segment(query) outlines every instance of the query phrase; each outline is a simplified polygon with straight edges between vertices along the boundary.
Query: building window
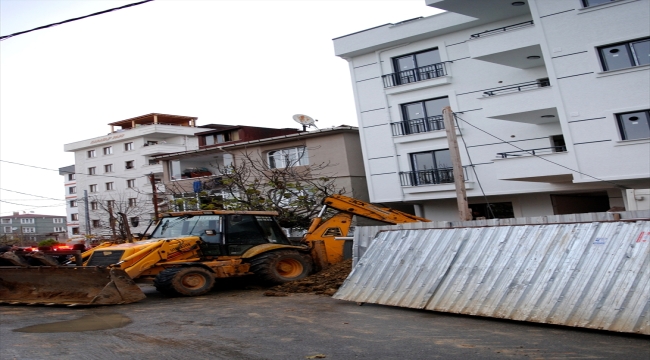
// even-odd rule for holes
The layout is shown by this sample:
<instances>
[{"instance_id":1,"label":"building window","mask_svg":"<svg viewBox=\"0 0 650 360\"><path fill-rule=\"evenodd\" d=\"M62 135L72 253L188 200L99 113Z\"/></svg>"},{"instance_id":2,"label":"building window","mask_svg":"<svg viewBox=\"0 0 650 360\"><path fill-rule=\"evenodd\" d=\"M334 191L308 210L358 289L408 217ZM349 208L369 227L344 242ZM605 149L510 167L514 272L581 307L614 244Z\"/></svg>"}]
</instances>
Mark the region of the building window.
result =
<instances>
[{"instance_id":1,"label":"building window","mask_svg":"<svg viewBox=\"0 0 650 360\"><path fill-rule=\"evenodd\" d=\"M414 186L432 184L454 183L453 170L450 153L448 149L441 150L422 152L410 154L412 172L401 173L402 181L402 185L409 185Z\"/></svg>"},{"instance_id":2,"label":"building window","mask_svg":"<svg viewBox=\"0 0 650 360\"><path fill-rule=\"evenodd\" d=\"M72 174L68 174L67 179L68 177L68 181L72 181L76 179L74 178L76 178L74 173L70 173Z\"/></svg>"},{"instance_id":3,"label":"building window","mask_svg":"<svg viewBox=\"0 0 650 360\"><path fill-rule=\"evenodd\" d=\"M506 218L514 218L514 212L513 207L511 202L502 202L500 203L492 203L470 204L469 208L472 214L472 220L483 219Z\"/></svg>"},{"instance_id":4,"label":"building window","mask_svg":"<svg viewBox=\"0 0 650 360\"><path fill-rule=\"evenodd\" d=\"M153 159L149 159L148 161L148 165L155 165L159 164L159 160Z\"/></svg>"},{"instance_id":5,"label":"building window","mask_svg":"<svg viewBox=\"0 0 650 360\"><path fill-rule=\"evenodd\" d=\"M6 233L12 233L12 227L10 226L5 226L3 229L5 230L2 230Z\"/></svg>"},{"instance_id":6,"label":"building window","mask_svg":"<svg viewBox=\"0 0 650 360\"><path fill-rule=\"evenodd\" d=\"M149 140L145 142L144 146L152 146L158 144L158 142L156 141L149 141Z\"/></svg>"},{"instance_id":7,"label":"building window","mask_svg":"<svg viewBox=\"0 0 650 360\"><path fill-rule=\"evenodd\" d=\"M79 219L79 218L78 214L71 214L71 221L78 221Z\"/></svg>"},{"instance_id":8,"label":"building window","mask_svg":"<svg viewBox=\"0 0 650 360\"><path fill-rule=\"evenodd\" d=\"M644 111L641 111L617 114L618 125L622 140L626 140L645 139L650 138L650 113L649 109Z\"/></svg>"},{"instance_id":9,"label":"building window","mask_svg":"<svg viewBox=\"0 0 650 360\"><path fill-rule=\"evenodd\" d=\"M112 154L112 146L107 146L109 147L104 147L103 149L103 153L104 155L108 155Z\"/></svg>"},{"instance_id":10,"label":"building window","mask_svg":"<svg viewBox=\"0 0 650 360\"><path fill-rule=\"evenodd\" d=\"M92 193L96 193L97 191L97 184L92 184L90 185L89 186L89 192Z\"/></svg>"},{"instance_id":11,"label":"building window","mask_svg":"<svg viewBox=\"0 0 650 360\"><path fill-rule=\"evenodd\" d=\"M399 57L393 58L393 65L395 73L393 79L395 85L400 85L438 77L445 75L445 70L441 62L438 49L429 49L421 52L405 55Z\"/></svg>"},{"instance_id":12,"label":"building window","mask_svg":"<svg viewBox=\"0 0 650 360\"><path fill-rule=\"evenodd\" d=\"M135 207L137 202L136 199L137 198L129 198L128 201L128 206L131 207Z\"/></svg>"},{"instance_id":13,"label":"building window","mask_svg":"<svg viewBox=\"0 0 650 360\"><path fill-rule=\"evenodd\" d=\"M285 149L270 151L267 155L270 168L284 168L293 166L308 165L309 163L307 147L295 147Z\"/></svg>"},{"instance_id":14,"label":"building window","mask_svg":"<svg viewBox=\"0 0 650 360\"><path fill-rule=\"evenodd\" d=\"M105 183L105 188L107 191L110 190L114 190L114 183L112 182L109 182Z\"/></svg>"},{"instance_id":15,"label":"building window","mask_svg":"<svg viewBox=\"0 0 650 360\"><path fill-rule=\"evenodd\" d=\"M54 232L63 232L65 231L63 227L54 227Z\"/></svg>"},{"instance_id":16,"label":"building window","mask_svg":"<svg viewBox=\"0 0 650 360\"><path fill-rule=\"evenodd\" d=\"M21 218L20 221L21 219L21 224L34 224L34 219L32 218Z\"/></svg>"},{"instance_id":17,"label":"building window","mask_svg":"<svg viewBox=\"0 0 650 360\"><path fill-rule=\"evenodd\" d=\"M114 208L115 206L115 201L113 200L108 200L107 203L107 207L110 208Z\"/></svg>"},{"instance_id":18,"label":"building window","mask_svg":"<svg viewBox=\"0 0 650 360\"><path fill-rule=\"evenodd\" d=\"M76 194L76 187L74 186L72 186L68 188L69 192L69 194Z\"/></svg>"},{"instance_id":19,"label":"building window","mask_svg":"<svg viewBox=\"0 0 650 360\"><path fill-rule=\"evenodd\" d=\"M124 151L132 151L134 149L133 142L129 142L124 144Z\"/></svg>"},{"instance_id":20,"label":"building window","mask_svg":"<svg viewBox=\"0 0 650 360\"><path fill-rule=\"evenodd\" d=\"M583 6L584 7L590 7L603 4L609 3L615 1L619 1L617 0L582 0Z\"/></svg>"},{"instance_id":21,"label":"building window","mask_svg":"<svg viewBox=\"0 0 650 360\"><path fill-rule=\"evenodd\" d=\"M104 165L104 172L107 173L113 172L113 168L112 164L106 164L108 165Z\"/></svg>"},{"instance_id":22,"label":"building window","mask_svg":"<svg viewBox=\"0 0 650 360\"><path fill-rule=\"evenodd\" d=\"M96 167L89 167L88 170L88 175L95 175L96 173Z\"/></svg>"},{"instance_id":23,"label":"building window","mask_svg":"<svg viewBox=\"0 0 650 360\"><path fill-rule=\"evenodd\" d=\"M72 208L77 207L77 201L75 200L71 200L69 203L70 207Z\"/></svg>"},{"instance_id":24,"label":"building window","mask_svg":"<svg viewBox=\"0 0 650 360\"><path fill-rule=\"evenodd\" d=\"M413 134L441 130L445 128L442 113L443 108L450 105L447 97L443 97L418 102L403 104L401 105L402 121L397 123L391 123L393 136Z\"/></svg>"},{"instance_id":25,"label":"building window","mask_svg":"<svg viewBox=\"0 0 650 360\"><path fill-rule=\"evenodd\" d=\"M80 233L80 231L78 227L73 227L72 230L72 234L75 235L79 235Z\"/></svg>"},{"instance_id":26,"label":"building window","mask_svg":"<svg viewBox=\"0 0 650 360\"><path fill-rule=\"evenodd\" d=\"M125 168L128 169L133 169L134 167L134 161L126 161L125 164Z\"/></svg>"},{"instance_id":27,"label":"building window","mask_svg":"<svg viewBox=\"0 0 650 360\"><path fill-rule=\"evenodd\" d=\"M101 220L92 220L92 227L95 228L99 228L101 226L100 221Z\"/></svg>"},{"instance_id":28,"label":"building window","mask_svg":"<svg viewBox=\"0 0 650 360\"><path fill-rule=\"evenodd\" d=\"M33 227L22 227L22 232L25 233L35 233L36 231L37 230Z\"/></svg>"},{"instance_id":29,"label":"building window","mask_svg":"<svg viewBox=\"0 0 650 360\"><path fill-rule=\"evenodd\" d=\"M61 218L53 218L53 223L62 223L64 222L63 220L65 219Z\"/></svg>"},{"instance_id":30,"label":"building window","mask_svg":"<svg viewBox=\"0 0 650 360\"><path fill-rule=\"evenodd\" d=\"M4 224L10 224L12 223L12 219L10 218L3 218L2 220L1 218L1 223Z\"/></svg>"},{"instance_id":31,"label":"building window","mask_svg":"<svg viewBox=\"0 0 650 360\"><path fill-rule=\"evenodd\" d=\"M91 150L87 151L87 156L88 158L92 158L96 157L96 153L95 150Z\"/></svg>"},{"instance_id":32,"label":"building window","mask_svg":"<svg viewBox=\"0 0 650 360\"><path fill-rule=\"evenodd\" d=\"M600 54L603 70L606 71L622 69L637 66L646 65L650 64L650 38L647 38L638 40L622 43L600 47L598 48Z\"/></svg>"},{"instance_id":33,"label":"building window","mask_svg":"<svg viewBox=\"0 0 650 360\"><path fill-rule=\"evenodd\" d=\"M93 201L89 204L91 205L91 210L98 210L99 208L99 203L97 201Z\"/></svg>"},{"instance_id":34,"label":"building window","mask_svg":"<svg viewBox=\"0 0 650 360\"><path fill-rule=\"evenodd\" d=\"M127 180L127 188L134 188L135 186L135 179L131 179Z\"/></svg>"}]
</instances>

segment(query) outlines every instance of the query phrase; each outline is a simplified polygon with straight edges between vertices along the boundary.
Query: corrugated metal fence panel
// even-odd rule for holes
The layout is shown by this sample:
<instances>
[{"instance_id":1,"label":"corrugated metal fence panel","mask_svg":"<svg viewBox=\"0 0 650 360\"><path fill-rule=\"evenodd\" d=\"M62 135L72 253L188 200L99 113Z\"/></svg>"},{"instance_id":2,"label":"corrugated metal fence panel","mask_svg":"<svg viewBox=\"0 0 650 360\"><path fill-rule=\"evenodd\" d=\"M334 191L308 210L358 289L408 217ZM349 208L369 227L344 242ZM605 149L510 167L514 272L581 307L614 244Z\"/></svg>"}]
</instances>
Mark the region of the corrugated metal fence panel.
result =
<instances>
[{"instance_id":1,"label":"corrugated metal fence panel","mask_svg":"<svg viewBox=\"0 0 650 360\"><path fill-rule=\"evenodd\" d=\"M338 299L526 321L635 333L650 334L650 221L608 222L442 229L401 230L380 232L334 297Z\"/></svg>"},{"instance_id":2,"label":"corrugated metal fence panel","mask_svg":"<svg viewBox=\"0 0 650 360\"><path fill-rule=\"evenodd\" d=\"M587 222L604 221L613 221L618 220L614 217L619 215L622 220L639 219L646 220L650 218L650 210L638 210L636 211L591 213L560 215L552 215L536 217L513 218L507 219L491 219L487 220L459 221L452 222L448 221L436 221L425 223L412 223L393 225L361 227L356 227L355 232L353 246L353 263L356 264L368 247L378 232L386 230L409 229L422 229L445 228L491 226L524 225Z\"/></svg>"}]
</instances>

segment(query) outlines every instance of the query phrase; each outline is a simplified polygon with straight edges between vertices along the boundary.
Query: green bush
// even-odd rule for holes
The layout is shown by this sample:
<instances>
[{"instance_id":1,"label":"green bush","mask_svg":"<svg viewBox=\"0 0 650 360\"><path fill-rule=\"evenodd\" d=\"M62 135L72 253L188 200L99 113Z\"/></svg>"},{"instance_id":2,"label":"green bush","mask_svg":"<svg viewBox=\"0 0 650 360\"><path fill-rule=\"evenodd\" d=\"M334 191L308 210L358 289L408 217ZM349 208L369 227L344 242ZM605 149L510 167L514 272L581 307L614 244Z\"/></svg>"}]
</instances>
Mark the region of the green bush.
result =
<instances>
[{"instance_id":1,"label":"green bush","mask_svg":"<svg viewBox=\"0 0 650 360\"><path fill-rule=\"evenodd\" d=\"M39 248L41 246L52 246L59 243L56 240L52 239L45 239L47 240L40 241L38 244Z\"/></svg>"}]
</instances>

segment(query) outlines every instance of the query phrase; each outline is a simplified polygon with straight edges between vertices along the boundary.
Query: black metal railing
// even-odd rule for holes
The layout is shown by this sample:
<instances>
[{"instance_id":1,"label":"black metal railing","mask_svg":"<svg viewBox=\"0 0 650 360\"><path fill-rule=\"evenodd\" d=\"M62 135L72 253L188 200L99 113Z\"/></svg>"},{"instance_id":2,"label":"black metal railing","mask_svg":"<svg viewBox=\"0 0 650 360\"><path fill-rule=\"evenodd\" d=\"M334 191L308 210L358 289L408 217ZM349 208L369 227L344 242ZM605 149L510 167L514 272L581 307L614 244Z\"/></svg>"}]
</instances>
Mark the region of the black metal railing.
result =
<instances>
[{"instance_id":1,"label":"black metal railing","mask_svg":"<svg viewBox=\"0 0 650 360\"><path fill-rule=\"evenodd\" d=\"M386 88L406 84L425 80L445 76L447 75L446 67L444 62L440 63L434 64L384 75L382 77L385 89Z\"/></svg>"},{"instance_id":2,"label":"black metal railing","mask_svg":"<svg viewBox=\"0 0 650 360\"><path fill-rule=\"evenodd\" d=\"M491 89L483 92L484 96L491 96L508 93L517 92L550 86L550 81L547 79L541 79L536 81L524 83L513 86Z\"/></svg>"},{"instance_id":3,"label":"black metal railing","mask_svg":"<svg viewBox=\"0 0 650 360\"><path fill-rule=\"evenodd\" d=\"M442 130L445 128L444 123L443 116L441 115L424 118L407 120L391 123L391 125L393 136L405 135L412 134Z\"/></svg>"},{"instance_id":4,"label":"black metal railing","mask_svg":"<svg viewBox=\"0 0 650 360\"><path fill-rule=\"evenodd\" d=\"M525 156L541 155L560 152L566 152L567 150L565 144L560 146L556 146L550 147L516 151L509 152L497 153L497 156L501 158L509 158Z\"/></svg>"},{"instance_id":5,"label":"black metal railing","mask_svg":"<svg viewBox=\"0 0 650 360\"><path fill-rule=\"evenodd\" d=\"M411 171L399 173L400 177L401 186L416 186L454 183L453 168L449 167L450 168L441 168L426 170ZM463 174L466 182L468 178L467 171L467 166L463 166Z\"/></svg>"},{"instance_id":6,"label":"black metal railing","mask_svg":"<svg viewBox=\"0 0 650 360\"><path fill-rule=\"evenodd\" d=\"M528 21L503 27L495 29L485 31L478 33L470 35L470 39L474 39L479 38L482 36L486 36L493 35L520 28L534 25L534 24L533 20L529 20L531 21Z\"/></svg>"}]
</instances>

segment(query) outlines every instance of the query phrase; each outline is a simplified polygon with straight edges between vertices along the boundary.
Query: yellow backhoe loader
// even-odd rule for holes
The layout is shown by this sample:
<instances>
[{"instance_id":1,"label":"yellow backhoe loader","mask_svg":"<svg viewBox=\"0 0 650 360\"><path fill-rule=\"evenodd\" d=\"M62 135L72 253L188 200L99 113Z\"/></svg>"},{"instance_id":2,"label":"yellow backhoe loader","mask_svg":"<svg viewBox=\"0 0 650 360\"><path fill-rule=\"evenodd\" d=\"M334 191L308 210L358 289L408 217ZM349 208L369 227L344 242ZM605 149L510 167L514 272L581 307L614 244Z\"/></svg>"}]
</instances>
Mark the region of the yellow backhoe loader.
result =
<instances>
[{"instance_id":1,"label":"yellow backhoe loader","mask_svg":"<svg viewBox=\"0 0 650 360\"><path fill-rule=\"evenodd\" d=\"M0 261L11 266L0 266L0 303L24 304L95 305L123 304L138 301L146 297L135 282L152 282L158 291L166 294L190 296L202 295L210 291L217 279L255 274L267 283L276 284L304 278L312 272L342 261L344 242L335 238L347 235L354 214L392 224L429 220L387 208L383 208L341 195L332 195L323 200L324 206L319 216L315 218L300 244L292 244L275 220L276 212L214 210L165 213L149 236L120 244L105 243L81 254L83 266L57 266L50 262L44 262L47 266L33 266L14 253L0 254ZM328 207L337 211L331 216L323 218Z\"/></svg>"}]
</instances>

